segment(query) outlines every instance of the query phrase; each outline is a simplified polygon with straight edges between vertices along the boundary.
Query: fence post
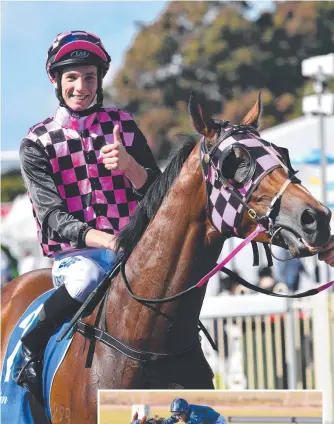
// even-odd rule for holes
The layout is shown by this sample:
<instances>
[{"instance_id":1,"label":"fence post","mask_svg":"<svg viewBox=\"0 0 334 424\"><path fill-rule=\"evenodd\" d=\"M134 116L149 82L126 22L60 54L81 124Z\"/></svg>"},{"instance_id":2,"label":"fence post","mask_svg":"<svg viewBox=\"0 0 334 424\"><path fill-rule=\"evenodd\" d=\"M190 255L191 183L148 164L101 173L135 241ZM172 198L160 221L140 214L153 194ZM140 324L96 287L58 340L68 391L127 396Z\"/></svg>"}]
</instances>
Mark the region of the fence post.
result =
<instances>
[{"instance_id":1,"label":"fence post","mask_svg":"<svg viewBox=\"0 0 334 424\"><path fill-rule=\"evenodd\" d=\"M313 310L313 330L315 373L316 390L317 389L323 390L324 415L323 418L325 424L333 424L334 411L333 398L334 400L333 365L333 361L331 349L331 343L333 342L333 338L331 326L330 307L330 295L329 291L319 293L314 299Z\"/></svg>"},{"instance_id":2,"label":"fence post","mask_svg":"<svg viewBox=\"0 0 334 424\"><path fill-rule=\"evenodd\" d=\"M297 365L296 344L295 325L294 318L293 299L287 299L287 303L286 326L286 357L287 365L288 387L289 390L295 390L297 387Z\"/></svg>"}]
</instances>

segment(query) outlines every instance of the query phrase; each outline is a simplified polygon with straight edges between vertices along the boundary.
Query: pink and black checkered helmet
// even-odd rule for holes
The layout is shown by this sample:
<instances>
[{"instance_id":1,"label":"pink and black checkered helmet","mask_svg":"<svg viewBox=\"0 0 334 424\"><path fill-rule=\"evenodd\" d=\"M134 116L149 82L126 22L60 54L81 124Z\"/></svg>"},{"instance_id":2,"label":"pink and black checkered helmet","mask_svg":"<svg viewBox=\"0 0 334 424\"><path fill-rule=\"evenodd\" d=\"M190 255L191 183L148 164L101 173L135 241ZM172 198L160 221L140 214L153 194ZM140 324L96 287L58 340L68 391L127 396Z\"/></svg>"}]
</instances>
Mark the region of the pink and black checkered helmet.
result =
<instances>
[{"instance_id":1,"label":"pink and black checkered helmet","mask_svg":"<svg viewBox=\"0 0 334 424\"><path fill-rule=\"evenodd\" d=\"M51 82L56 82L54 71L67 65L95 65L101 69L103 78L108 71L111 59L104 47L99 37L91 33L84 31L71 31L58 34L49 49L47 58L46 69Z\"/></svg>"}]
</instances>

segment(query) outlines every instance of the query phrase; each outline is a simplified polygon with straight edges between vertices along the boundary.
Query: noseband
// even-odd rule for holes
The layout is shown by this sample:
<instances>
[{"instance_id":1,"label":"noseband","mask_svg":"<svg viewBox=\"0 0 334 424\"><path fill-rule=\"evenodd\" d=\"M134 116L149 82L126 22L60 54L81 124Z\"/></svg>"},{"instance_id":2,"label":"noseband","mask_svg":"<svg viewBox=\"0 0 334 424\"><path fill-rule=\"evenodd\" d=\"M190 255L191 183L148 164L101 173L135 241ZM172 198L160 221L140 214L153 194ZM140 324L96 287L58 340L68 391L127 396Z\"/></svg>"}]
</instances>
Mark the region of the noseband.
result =
<instances>
[{"instance_id":1,"label":"noseband","mask_svg":"<svg viewBox=\"0 0 334 424\"><path fill-rule=\"evenodd\" d=\"M289 159L284 164L283 149L262 140L254 128L246 125L232 125L227 121L220 121L222 128L221 132L215 145L209 150L204 136L201 141L201 160L207 191L207 201L210 218L216 229L229 237L234 236L245 237L241 228L241 220L246 209L249 216L264 228L272 241L280 229L275 227L275 220L278 214L281 199L283 194L290 183L300 183L299 179L294 176L296 172L292 169ZM288 178L272 200L265 215L260 216L248 204L249 198L263 178L274 169L281 167L288 172ZM224 161L235 148L240 148L246 152L250 161L248 173L241 183L233 184L223 174L222 168Z\"/></svg>"}]
</instances>

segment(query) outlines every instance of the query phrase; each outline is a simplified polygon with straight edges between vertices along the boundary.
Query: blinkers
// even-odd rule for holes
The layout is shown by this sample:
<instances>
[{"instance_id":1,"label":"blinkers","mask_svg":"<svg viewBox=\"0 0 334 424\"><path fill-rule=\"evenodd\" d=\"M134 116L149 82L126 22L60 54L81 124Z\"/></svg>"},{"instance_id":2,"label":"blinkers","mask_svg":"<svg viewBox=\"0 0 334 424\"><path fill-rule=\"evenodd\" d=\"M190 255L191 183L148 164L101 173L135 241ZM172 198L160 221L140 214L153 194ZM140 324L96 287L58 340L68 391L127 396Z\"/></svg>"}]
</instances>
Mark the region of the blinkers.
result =
<instances>
[{"instance_id":1,"label":"blinkers","mask_svg":"<svg viewBox=\"0 0 334 424\"><path fill-rule=\"evenodd\" d=\"M295 172L292 168L287 149L278 147L261 139L255 128L244 125L232 125L227 121L223 121L220 135L215 145L209 150L204 137L201 141L201 161L207 188L208 204L212 222L219 231L230 235L243 236L240 232L240 222L246 207L251 217L263 223L265 217L258 217L254 210L250 208L247 204L252 193L263 178L275 168L282 167L288 171L288 179L295 183L301 182L294 176Z\"/></svg>"}]
</instances>

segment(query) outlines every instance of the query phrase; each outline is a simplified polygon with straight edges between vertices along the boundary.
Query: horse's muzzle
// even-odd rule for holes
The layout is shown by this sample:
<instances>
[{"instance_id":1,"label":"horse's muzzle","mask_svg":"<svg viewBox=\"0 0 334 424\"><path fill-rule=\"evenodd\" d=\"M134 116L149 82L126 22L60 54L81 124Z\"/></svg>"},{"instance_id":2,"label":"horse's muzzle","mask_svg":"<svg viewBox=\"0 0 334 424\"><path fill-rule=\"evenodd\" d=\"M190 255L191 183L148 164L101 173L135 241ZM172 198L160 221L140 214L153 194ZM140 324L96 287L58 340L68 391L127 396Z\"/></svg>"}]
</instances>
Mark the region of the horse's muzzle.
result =
<instances>
[{"instance_id":1,"label":"horse's muzzle","mask_svg":"<svg viewBox=\"0 0 334 424\"><path fill-rule=\"evenodd\" d=\"M331 211L323 205L321 209L316 209L308 208L303 211L300 218L301 227L302 233L302 237L307 244L313 247L319 248L325 244L329 240L330 236L330 229Z\"/></svg>"},{"instance_id":2,"label":"horse's muzzle","mask_svg":"<svg viewBox=\"0 0 334 424\"><path fill-rule=\"evenodd\" d=\"M283 226L280 232L281 244L284 243L286 247L294 257L305 257L317 254L322 246L329 240L331 232L330 227L331 211L326 207L322 205L321 209L306 208L299 214L297 214L293 217L279 216L275 225L275 227ZM292 221L293 225L291 225L291 217Z\"/></svg>"}]
</instances>

